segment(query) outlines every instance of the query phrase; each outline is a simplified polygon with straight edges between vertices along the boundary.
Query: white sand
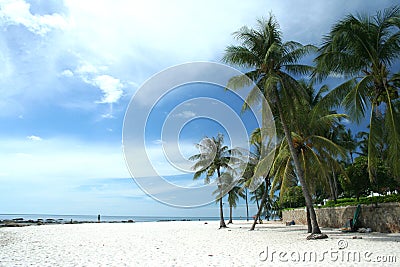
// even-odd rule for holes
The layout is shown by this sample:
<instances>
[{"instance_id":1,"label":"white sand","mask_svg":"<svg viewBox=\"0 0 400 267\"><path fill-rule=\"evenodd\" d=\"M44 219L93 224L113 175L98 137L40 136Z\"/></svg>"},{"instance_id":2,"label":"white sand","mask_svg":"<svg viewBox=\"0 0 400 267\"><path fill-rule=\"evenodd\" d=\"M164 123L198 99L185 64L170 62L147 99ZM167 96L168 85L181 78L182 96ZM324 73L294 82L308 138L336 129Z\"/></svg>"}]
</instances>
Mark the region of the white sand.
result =
<instances>
[{"instance_id":1,"label":"white sand","mask_svg":"<svg viewBox=\"0 0 400 267\"><path fill-rule=\"evenodd\" d=\"M297 266L310 265L360 266L373 265L372 260L378 260L377 256L396 256L396 263L386 263L387 266L400 266L400 234L384 234L372 233L368 234L352 233L344 234L335 229L322 229L330 238L323 240L306 240L305 226L285 226L279 223L258 225L255 231L249 231L250 223L238 221L227 229L218 230L218 222L193 222L163 222L127 224L115 223L33 226L18 228L0 228L0 266L144 266L265 266L289 264ZM300 254L302 258L306 252L306 260L299 263L295 262ZM310 263L309 254L317 255L317 263L313 257ZM357 257L354 262L354 252L361 256L359 264ZM363 239L351 239L354 235ZM268 248L268 259L264 261L266 254ZM348 245L343 250L338 247ZM388 257L380 259L388 261ZM382 263L374 264L382 267ZM351 255L349 261L347 255Z\"/></svg>"}]
</instances>

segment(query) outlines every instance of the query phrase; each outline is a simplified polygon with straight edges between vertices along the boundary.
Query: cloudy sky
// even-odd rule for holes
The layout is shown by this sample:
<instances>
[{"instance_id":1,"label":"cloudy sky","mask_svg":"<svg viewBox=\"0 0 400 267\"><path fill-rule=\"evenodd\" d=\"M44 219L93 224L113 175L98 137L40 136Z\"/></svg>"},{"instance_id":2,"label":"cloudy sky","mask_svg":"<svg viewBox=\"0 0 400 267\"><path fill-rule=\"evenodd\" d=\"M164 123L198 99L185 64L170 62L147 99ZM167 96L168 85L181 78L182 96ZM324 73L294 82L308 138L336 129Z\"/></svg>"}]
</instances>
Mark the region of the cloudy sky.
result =
<instances>
[{"instance_id":1,"label":"cloudy sky","mask_svg":"<svg viewBox=\"0 0 400 267\"><path fill-rule=\"evenodd\" d=\"M217 215L214 205L196 209L179 209L165 206L149 197L138 188L131 178L125 163L121 145L123 119L130 100L141 85L152 76L170 66L192 61L207 61L220 62L226 46L233 43L232 33L244 25L252 26L257 18L267 17L270 11L278 18L285 39L318 45L333 23L349 13L373 13L377 10L394 5L397 1L334 0L320 1L301 0L291 1L211 1L173 1L151 0L147 1L107 0L88 1L70 0L49 1L45 0L0 0L0 124L0 193L0 213L102 214L117 215L143 215L212 216ZM219 127L203 122L205 131L184 135L181 141L185 153L190 153L195 141ZM163 168L164 161L154 154L155 161L160 160L160 169L175 182L190 186L192 180ZM187 111L180 115L189 118L194 115ZM161 144L155 139L153 143L154 147ZM242 206L237 212L244 214Z\"/></svg>"}]
</instances>

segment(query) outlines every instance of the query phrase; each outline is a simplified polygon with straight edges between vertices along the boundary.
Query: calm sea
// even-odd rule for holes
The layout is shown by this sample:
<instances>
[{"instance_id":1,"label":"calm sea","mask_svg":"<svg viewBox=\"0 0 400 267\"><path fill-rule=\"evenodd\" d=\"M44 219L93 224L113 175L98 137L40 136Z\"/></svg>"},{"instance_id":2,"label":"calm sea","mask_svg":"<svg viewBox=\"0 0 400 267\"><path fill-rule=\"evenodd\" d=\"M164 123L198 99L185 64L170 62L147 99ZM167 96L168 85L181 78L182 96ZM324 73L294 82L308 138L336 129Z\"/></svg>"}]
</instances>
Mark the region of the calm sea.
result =
<instances>
[{"instance_id":1,"label":"calm sea","mask_svg":"<svg viewBox=\"0 0 400 267\"><path fill-rule=\"evenodd\" d=\"M41 219L45 221L47 219L51 219L62 222L68 222L72 220L80 222L97 222L97 215L61 215L39 214L0 214L0 220L10 220L18 218L22 218L25 220L36 220ZM206 221L213 221L219 220L219 217L179 217L157 216L113 216L101 215L101 221L106 222L116 222L132 220L136 222L150 222L163 221L174 220L179 221L184 220L199 221L197 220ZM241 218L239 218L233 218L237 220Z\"/></svg>"}]
</instances>

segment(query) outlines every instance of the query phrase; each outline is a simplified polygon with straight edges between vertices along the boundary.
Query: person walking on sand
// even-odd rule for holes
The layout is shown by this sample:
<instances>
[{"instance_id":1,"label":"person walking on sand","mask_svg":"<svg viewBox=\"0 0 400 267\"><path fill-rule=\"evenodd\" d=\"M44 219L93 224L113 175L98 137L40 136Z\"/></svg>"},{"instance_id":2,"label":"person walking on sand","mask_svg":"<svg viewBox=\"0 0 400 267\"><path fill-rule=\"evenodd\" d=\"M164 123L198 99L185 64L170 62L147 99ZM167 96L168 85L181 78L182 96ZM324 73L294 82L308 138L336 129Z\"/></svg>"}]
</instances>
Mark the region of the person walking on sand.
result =
<instances>
[{"instance_id":1,"label":"person walking on sand","mask_svg":"<svg viewBox=\"0 0 400 267\"><path fill-rule=\"evenodd\" d=\"M101 217L99 213L97 217L98 219L98 223L100 223L100 219Z\"/></svg>"}]
</instances>

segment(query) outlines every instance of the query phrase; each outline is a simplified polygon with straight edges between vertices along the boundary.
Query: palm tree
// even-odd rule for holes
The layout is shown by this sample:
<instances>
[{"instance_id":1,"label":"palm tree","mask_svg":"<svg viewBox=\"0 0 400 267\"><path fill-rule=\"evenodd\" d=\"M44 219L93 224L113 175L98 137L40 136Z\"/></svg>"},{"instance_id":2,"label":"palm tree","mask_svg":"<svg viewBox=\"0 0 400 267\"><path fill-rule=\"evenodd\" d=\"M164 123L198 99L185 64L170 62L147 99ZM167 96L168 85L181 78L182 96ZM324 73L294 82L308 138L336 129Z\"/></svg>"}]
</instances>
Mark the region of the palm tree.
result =
<instances>
[{"instance_id":1,"label":"palm tree","mask_svg":"<svg viewBox=\"0 0 400 267\"><path fill-rule=\"evenodd\" d=\"M378 151L377 144L379 132L379 117L383 116L388 139L390 144L388 152L391 169L396 176L400 177L400 127L399 111L394 107L399 98L400 78L400 73L391 73L391 67L400 56L400 8L396 6L378 12L373 16L358 15L358 16L349 15L333 26L330 32L325 38L316 60L317 70L314 74L317 78L321 79L331 74L340 75L351 78L329 93L329 96L323 105L343 105L351 117L358 122L365 116L368 109L370 109L369 123L370 127L368 142L368 172L371 180L375 180L378 159L376 155Z\"/></svg>"},{"instance_id":2,"label":"palm tree","mask_svg":"<svg viewBox=\"0 0 400 267\"><path fill-rule=\"evenodd\" d=\"M226 228L223 213L223 205L222 198L227 193L226 189L230 187L233 183L228 183L222 179L222 172L236 173L231 164L238 164L239 159L234 156L240 152L236 150L228 148L224 143L224 138L222 134L218 134L217 137L207 138L203 139L201 143L195 145L202 152L192 156L188 159L196 162L191 168L196 171L193 178L195 180L199 179L204 173L205 175L204 181L206 184L210 183L212 177L217 174L218 189L217 200L219 199L220 207L220 228Z\"/></svg>"},{"instance_id":3,"label":"palm tree","mask_svg":"<svg viewBox=\"0 0 400 267\"><path fill-rule=\"evenodd\" d=\"M240 186L234 186L228 193L228 201L230 210L230 214L228 224L233 223L232 219L233 215L233 208L235 208L237 207L237 203L240 197L241 198L245 198L245 196Z\"/></svg>"},{"instance_id":4,"label":"palm tree","mask_svg":"<svg viewBox=\"0 0 400 267\"><path fill-rule=\"evenodd\" d=\"M233 223L233 208L236 208L239 197L244 198L245 196L241 187L239 186L238 185L240 181L237 181L237 184L229 191L227 195L228 195L227 199L228 201L230 212L228 224ZM224 172L221 174L220 181L223 188L226 188L235 183L234 177L228 172ZM213 192L213 194L218 195L220 194L220 189L218 189ZM221 200L217 198L217 203Z\"/></svg>"},{"instance_id":5,"label":"palm tree","mask_svg":"<svg viewBox=\"0 0 400 267\"><path fill-rule=\"evenodd\" d=\"M310 210L310 214L313 228L312 234L321 234L318 224L311 196L306 184L304 177L304 171L301 166L299 158L292 140L292 134L286 115L293 113L290 108L293 101L299 94L302 94L302 89L299 84L291 75L301 75L309 73L313 69L311 66L299 64L298 61L305 55L315 48L312 45L304 46L296 42L283 42L279 26L275 18L271 15L268 20L259 19L257 29L251 29L245 26L233 34L242 44L237 46L233 45L226 47L226 52L223 58L224 62L236 65L251 70L243 76L233 77L229 82L228 87L234 89L238 89L248 85L247 79L250 78L258 87L261 90L275 114L279 119L292 156L296 172L302 186L303 193L306 200L307 206ZM258 101L256 92L257 87L249 93L246 102L250 105ZM243 107L247 109L247 104Z\"/></svg>"},{"instance_id":6,"label":"palm tree","mask_svg":"<svg viewBox=\"0 0 400 267\"><path fill-rule=\"evenodd\" d=\"M257 212L255 216L253 216L253 223L250 229L250 230L254 230L258 219L259 223L262 223L261 216L262 212L264 208L265 198L266 193L265 192L265 186L264 181L255 191L251 192L252 194L250 201L255 202L257 207ZM261 200L261 204L260 202Z\"/></svg>"},{"instance_id":7,"label":"palm tree","mask_svg":"<svg viewBox=\"0 0 400 267\"><path fill-rule=\"evenodd\" d=\"M251 164L248 165L251 170L251 175L247 181L247 186L250 187L251 185L258 184L259 178L263 177L262 184L255 189L252 193L253 193L252 201L256 201L257 207L257 212L250 230L254 230L258 219L261 224L261 214L263 210L268 211L268 190L270 186L270 177L269 173L258 176L254 176L254 172L255 168L258 164L260 159L263 158L264 162L268 162L275 154L275 149L269 138L268 142L263 142L264 135L261 128L257 128L250 134L250 143L254 149L254 153L252 153L250 159ZM268 155L263 155L264 151L269 151ZM265 169L270 169L266 167ZM258 201L261 200L261 203Z\"/></svg>"},{"instance_id":8,"label":"palm tree","mask_svg":"<svg viewBox=\"0 0 400 267\"><path fill-rule=\"evenodd\" d=\"M345 129L341 127L339 129L339 141L342 147L346 148L349 151L351 163L355 162L354 161L354 154L357 147L357 142L351 130L352 129Z\"/></svg>"},{"instance_id":9,"label":"palm tree","mask_svg":"<svg viewBox=\"0 0 400 267\"><path fill-rule=\"evenodd\" d=\"M241 169L245 169L244 170L242 174L242 178L238 181L238 185L240 186L240 191L243 193L245 201L246 209L246 220L249 221L249 214L248 195L248 188L251 181L250 179L252 178L254 172L255 164L249 162Z\"/></svg>"},{"instance_id":10,"label":"palm tree","mask_svg":"<svg viewBox=\"0 0 400 267\"><path fill-rule=\"evenodd\" d=\"M261 152L261 133L258 127L250 136L250 143L254 150L255 151L248 151L248 159L241 167L243 171L242 174L242 178L238 181L241 186L241 190L245 191L246 213L247 222L249 219L248 196L248 189L252 182L252 178L254 174L254 170L260 158Z\"/></svg>"},{"instance_id":11,"label":"palm tree","mask_svg":"<svg viewBox=\"0 0 400 267\"><path fill-rule=\"evenodd\" d=\"M292 135L292 141L304 172L303 172L307 187L310 192L316 192L318 188L328 188L332 186L331 177L334 173L332 170L339 172L344 172L341 166L338 162L337 157L346 158L346 150L330 139L329 140L330 132L340 125L340 119L346 116L343 114L338 114L325 108L321 108L318 104L321 99L322 91L326 90L324 86L317 91L306 89L307 94L303 98L299 98L294 101L293 113L290 117L291 121ZM290 152L287 140L283 139L279 145L277 151L271 170L272 176L274 177L270 194L272 198L276 189L279 189L281 198L288 187L293 186L293 182L297 183L293 166L293 158ZM264 159L262 159L256 167L255 172L255 176L262 175L263 171ZM309 229L311 233L313 229Z\"/></svg>"}]
</instances>

